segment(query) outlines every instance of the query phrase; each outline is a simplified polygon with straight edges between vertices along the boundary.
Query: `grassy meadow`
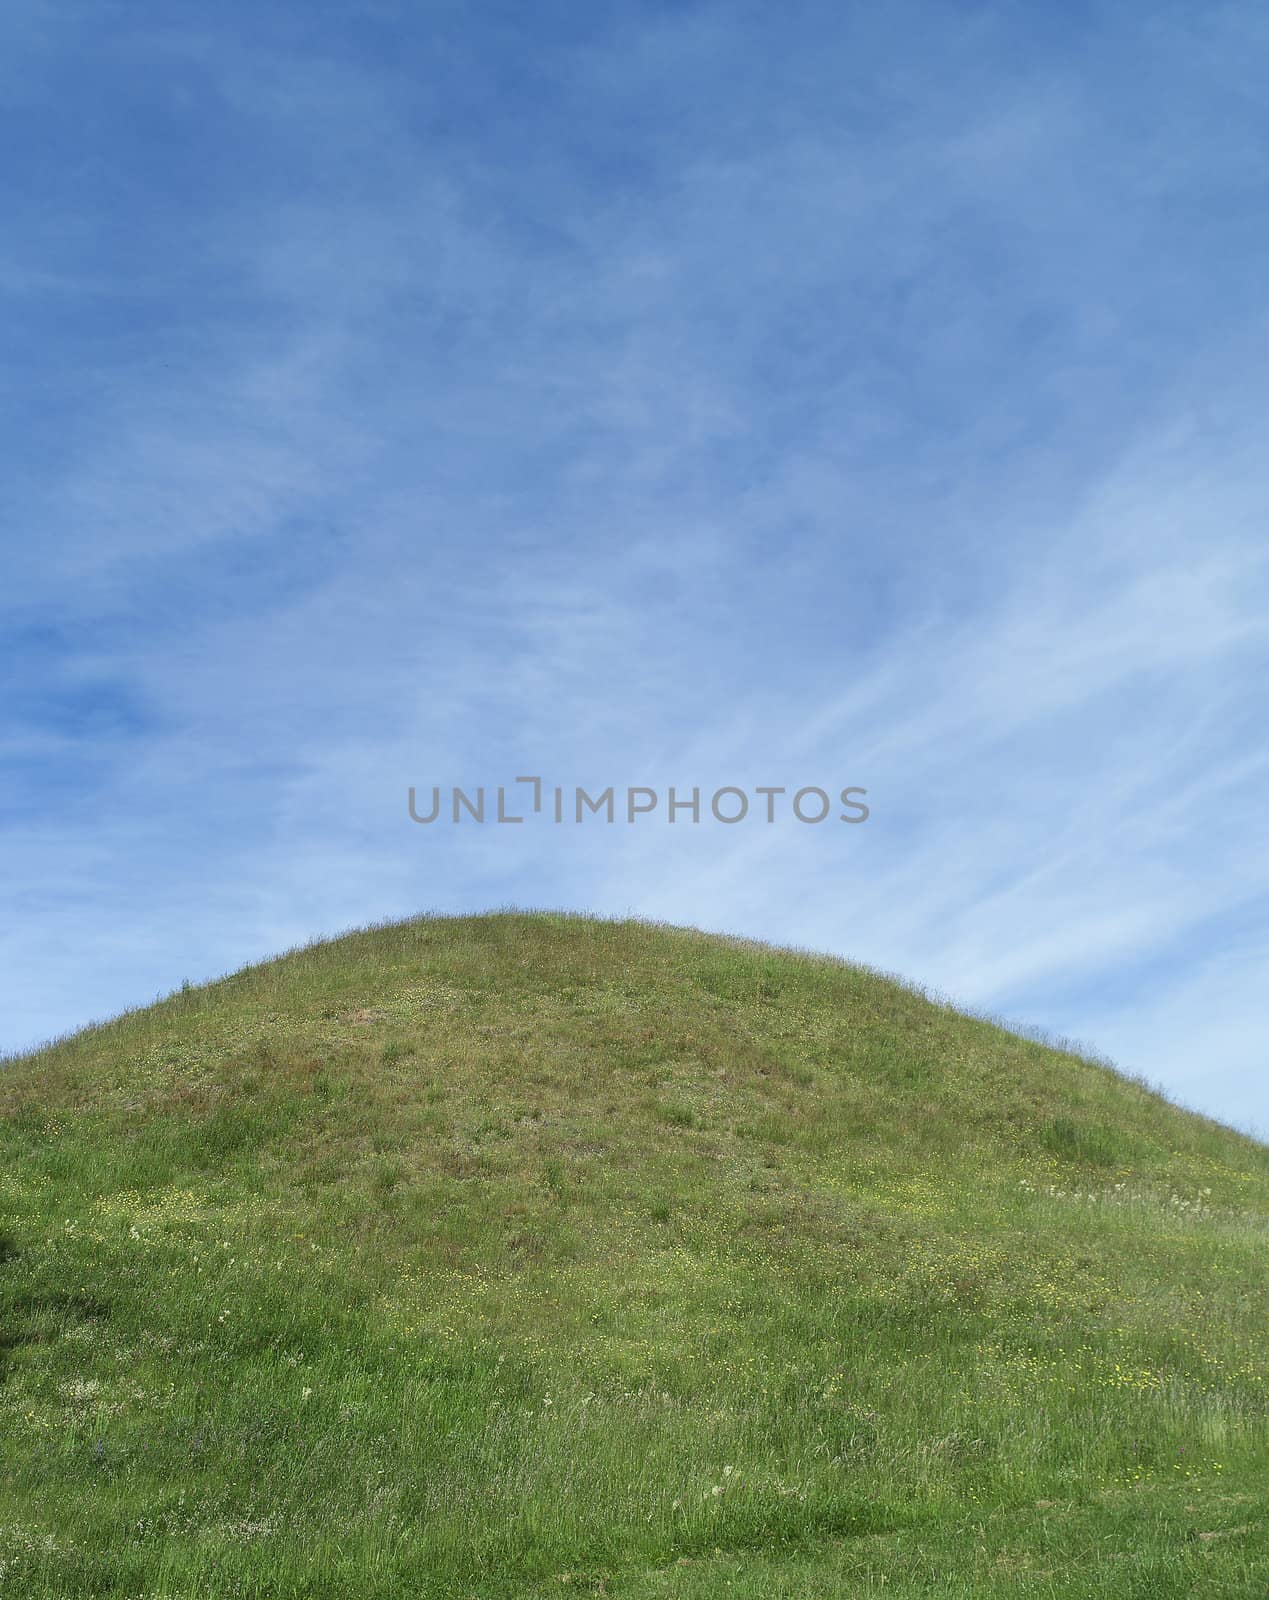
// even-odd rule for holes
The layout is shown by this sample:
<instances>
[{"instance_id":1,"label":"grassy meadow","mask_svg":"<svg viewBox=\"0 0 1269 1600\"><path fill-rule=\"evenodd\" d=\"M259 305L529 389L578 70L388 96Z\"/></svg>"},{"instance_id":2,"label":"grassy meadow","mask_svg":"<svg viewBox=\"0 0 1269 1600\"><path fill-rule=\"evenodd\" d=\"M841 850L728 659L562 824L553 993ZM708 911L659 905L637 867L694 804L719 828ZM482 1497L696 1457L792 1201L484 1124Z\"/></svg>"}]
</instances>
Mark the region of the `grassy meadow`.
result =
<instances>
[{"instance_id":1,"label":"grassy meadow","mask_svg":"<svg viewBox=\"0 0 1269 1600\"><path fill-rule=\"evenodd\" d=\"M816 957L639 922L512 913L381 926L304 949L93 1028L0 1067L0 1596L30 1597L537 1600L575 1595L630 1600L863 1596L1259 1600L1269 1593L1269 1151L1080 1055L1021 1038L866 970Z\"/></svg>"}]
</instances>

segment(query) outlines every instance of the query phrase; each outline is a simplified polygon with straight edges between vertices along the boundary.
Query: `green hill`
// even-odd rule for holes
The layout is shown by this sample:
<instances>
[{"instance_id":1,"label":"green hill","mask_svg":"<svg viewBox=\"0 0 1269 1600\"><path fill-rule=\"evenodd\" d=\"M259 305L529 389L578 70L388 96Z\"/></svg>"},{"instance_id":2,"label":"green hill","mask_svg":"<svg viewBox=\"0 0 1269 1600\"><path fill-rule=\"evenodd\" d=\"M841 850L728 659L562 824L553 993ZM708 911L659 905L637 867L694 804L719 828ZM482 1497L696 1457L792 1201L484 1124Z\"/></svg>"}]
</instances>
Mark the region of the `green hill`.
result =
<instances>
[{"instance_id":1,"label":"green hill","mask_svg":"<svg viewBox=\"0 0 1269 1600\"><path fill-rule=\"evenodd\" d=\"M552 915L505 914L384 926L307 948L67 1038L0 1069L0 1594L28 1597L624 1597L1262 1597L1269 1592L1269 1433L1266 1428L1268 1150L1086 1059L1030 1042L852 965L684 930Z\"/></svg>"}]
</instances>

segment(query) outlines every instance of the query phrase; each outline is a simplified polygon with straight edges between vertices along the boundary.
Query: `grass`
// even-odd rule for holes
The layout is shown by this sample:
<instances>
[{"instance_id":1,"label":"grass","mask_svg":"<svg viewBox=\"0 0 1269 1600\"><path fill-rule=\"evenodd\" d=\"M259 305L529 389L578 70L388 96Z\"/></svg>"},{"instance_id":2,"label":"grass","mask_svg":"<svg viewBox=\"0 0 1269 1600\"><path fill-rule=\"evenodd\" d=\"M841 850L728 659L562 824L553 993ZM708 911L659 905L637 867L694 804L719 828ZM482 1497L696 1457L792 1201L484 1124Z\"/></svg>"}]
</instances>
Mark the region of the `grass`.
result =
<instances>
[{"instance_id":1,"label":"grass","mask_svg":"<svg viewBox=\"0 0 1269 1600\"><path fill-rule=\"evenodd\" d=\"M1045 1047L849 964L643 923L514 913L383 926L310 947L62 1040L0 1070L0 1594L27 1597L482 1597L1046 1597L1258 1597L1269 1591L1269 1431L1266 1427L1268 1150L1073 1052Z\"/></svg>"}]
</instances>

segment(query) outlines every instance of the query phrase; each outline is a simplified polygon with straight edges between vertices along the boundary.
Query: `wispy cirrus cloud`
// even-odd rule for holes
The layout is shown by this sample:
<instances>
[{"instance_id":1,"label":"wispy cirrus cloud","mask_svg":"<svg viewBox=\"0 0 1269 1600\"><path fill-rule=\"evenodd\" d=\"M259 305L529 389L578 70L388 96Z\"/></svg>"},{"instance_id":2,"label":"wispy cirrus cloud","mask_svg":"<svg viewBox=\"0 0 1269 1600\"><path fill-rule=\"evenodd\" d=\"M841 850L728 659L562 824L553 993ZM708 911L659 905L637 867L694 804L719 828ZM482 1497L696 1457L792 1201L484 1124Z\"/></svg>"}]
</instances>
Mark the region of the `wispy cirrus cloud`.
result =
<instances>
[{"instance_id":1,"label":"wispy cirrus cloud","mask_svg":"<svg viewBox=\"0 0 1269 1600\"><path fill-rule=\"evenodd\" d=\"M1267 495L1256 422L1264 407L1263 99L1255 88L1269 39L1253 8L1028 17L990 4L960 15L917 2L883 12L629 6L513 19L379 6L357 26L306 8L121 11L25 4L5 14L0 88L14 224L0 263L6 359L0 449L11 491L0 624L9 678L2 712L5 1043L13 1047L296 940L376 916L520 901L670 917L841 952L1112 1049L1124 1065L1235 1121L1265 1123L1256 970L1269 886L1264 843ZM417 829L405 817L406 784L502 782L529 770L568 784L865 783L874 807L866 827Z\"/></svg>"}]
</instances>

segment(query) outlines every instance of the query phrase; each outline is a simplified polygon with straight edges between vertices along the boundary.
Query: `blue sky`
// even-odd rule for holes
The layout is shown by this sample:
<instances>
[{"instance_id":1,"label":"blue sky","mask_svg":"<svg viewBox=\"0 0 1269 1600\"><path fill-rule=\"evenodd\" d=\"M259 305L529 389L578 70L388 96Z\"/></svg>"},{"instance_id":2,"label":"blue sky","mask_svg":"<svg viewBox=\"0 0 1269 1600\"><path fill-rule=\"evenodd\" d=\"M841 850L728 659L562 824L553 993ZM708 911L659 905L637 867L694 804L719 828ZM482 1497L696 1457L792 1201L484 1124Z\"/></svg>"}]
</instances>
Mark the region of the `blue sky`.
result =
<instances>
[{"instance_id":1,"label":"blue sky","mask_svg":"<svg viewBox=\"0 0 1269 1600\"><path fill-rule=\"evenodd\" d=\"M12 1050L309 938L382 917L523 903L647 915L836 952L917 979L969 1005L1085 1040L1187 1103L1245 1127L1269 1129L1265 980L1269 957L1269 456L1262 447L1269 388L1269 17L1259 5L430 4L158 5L15 0L0 14L0 553L1 1047ZM863 784L873 810L865 826L416 827L406 817L406 786L497 784L529 771L566 785Z\"/></svg>"}]
</instances>

